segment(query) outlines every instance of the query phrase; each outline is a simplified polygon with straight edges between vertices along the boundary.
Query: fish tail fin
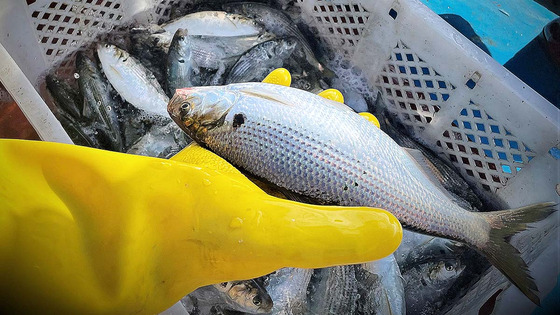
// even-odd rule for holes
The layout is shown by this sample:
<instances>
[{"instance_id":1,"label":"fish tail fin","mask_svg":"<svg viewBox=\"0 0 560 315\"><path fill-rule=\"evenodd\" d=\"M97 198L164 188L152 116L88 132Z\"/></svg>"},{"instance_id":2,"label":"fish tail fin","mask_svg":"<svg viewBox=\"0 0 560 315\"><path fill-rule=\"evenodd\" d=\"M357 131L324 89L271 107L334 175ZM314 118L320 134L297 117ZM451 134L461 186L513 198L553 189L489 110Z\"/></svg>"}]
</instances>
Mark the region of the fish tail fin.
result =
<instances>
[{"instance_id":1,"label":"fish tail fin","mask_svg":"<svg viewBox=\"0 0 560 315\"><path fill-rule=\"evenodd\" d=\"M547 217L556 210L553 208L556 204L551 202L534 204L524 207L513 209L483 213L479 213L490 225L489 239L483 248L478 248L490 262L496 267L517 287L533 302L540 306L540 300L536 293L538 293L538 289L533 278L529 274L529 269L518 250L509 243L509 239L515 234L528 228L527 224L539 221Z\"/></svg>"}]
</instances>

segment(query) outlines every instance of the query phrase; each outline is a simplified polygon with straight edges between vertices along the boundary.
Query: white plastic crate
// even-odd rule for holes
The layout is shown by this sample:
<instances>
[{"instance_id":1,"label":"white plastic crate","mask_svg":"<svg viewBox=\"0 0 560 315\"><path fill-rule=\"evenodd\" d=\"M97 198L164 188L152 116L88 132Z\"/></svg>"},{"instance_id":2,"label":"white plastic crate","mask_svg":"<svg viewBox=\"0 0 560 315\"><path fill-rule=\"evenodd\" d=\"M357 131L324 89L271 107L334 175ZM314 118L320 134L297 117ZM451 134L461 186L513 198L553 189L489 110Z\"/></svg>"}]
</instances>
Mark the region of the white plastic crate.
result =
<instances>
[{"instance_id":1,"label":"white plastic crate","mask_svg":"<svg viewBox=\"0 0 560 315\"><path fill-rule=\"evenodd\" d=\"M417 0L297 0L295 4L301 9L301 17L327 48L360 69L367 79L370 87L378 89L388 109L424 143L456 166L464 177L476 185L481 193L496 195L512 208L536 202L559 201L560 163L553 153L560 147L560 111L483 52ZM44 140L68 142L67 137L35 90L49 100L41 86L44 72L54 66L72 69L72 54L113 28L129 23L159 23L169 18L171 7L185 7L194 1L154 0L127 1L119 0L32 0L22 1L0 0L0 42L5 49L0 49L0 79ZM532 269L542 293L550 291L558 274L558 261L549 258L558 256L558 229L550 229L558 219L556 215L513 240L528 262L536 261L539 268ZM510 283L492 267L480 281L481 285L466 295L450 313L477 313L481 305L498 289L507 287ZM496 313L528 312L534 306L514 288L507 291L497 305ZM552 245L541 258L537 258L544 250L543 246L532 247L539 242Z\"/></svg>"}]
</instances>

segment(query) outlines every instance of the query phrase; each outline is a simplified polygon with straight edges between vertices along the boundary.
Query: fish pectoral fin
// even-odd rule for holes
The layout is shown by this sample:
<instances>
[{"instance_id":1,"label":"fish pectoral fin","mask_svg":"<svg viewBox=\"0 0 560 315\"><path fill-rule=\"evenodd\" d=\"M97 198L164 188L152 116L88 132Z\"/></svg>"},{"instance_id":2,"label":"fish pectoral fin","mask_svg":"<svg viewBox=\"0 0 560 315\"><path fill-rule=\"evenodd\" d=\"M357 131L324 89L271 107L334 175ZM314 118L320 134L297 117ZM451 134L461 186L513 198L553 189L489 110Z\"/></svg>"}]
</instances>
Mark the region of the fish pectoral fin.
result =
<instances>
[{"instance_id":1,"label":"fish pectoral fin","mask_svg":"<svg viewBox=\"0 0 560 315\"><path fill-rule=\"evenodd\" d=\"M402 147L412 158L413 161L417 164L419 168L437 188L439 188L447 197L455 202L457 197L448 192L442 184L443 176L432 162L428 160L424 154L420 150Z\"/></svg>"},{"instance_id":2,"label":"fish pectoral fin","mask_svg":"<svg viewBox=\"0 0 560 315\"><path fill-rule=\"evenodd\" d=\"M280 94L265 90L261 90L254 88L247 88L245 89L241 89L240 92L248 95L266 99L272 101L276 102L281 103L288 106L295 106L285 101L283 96Z\"/></svg>"}]
</instances>

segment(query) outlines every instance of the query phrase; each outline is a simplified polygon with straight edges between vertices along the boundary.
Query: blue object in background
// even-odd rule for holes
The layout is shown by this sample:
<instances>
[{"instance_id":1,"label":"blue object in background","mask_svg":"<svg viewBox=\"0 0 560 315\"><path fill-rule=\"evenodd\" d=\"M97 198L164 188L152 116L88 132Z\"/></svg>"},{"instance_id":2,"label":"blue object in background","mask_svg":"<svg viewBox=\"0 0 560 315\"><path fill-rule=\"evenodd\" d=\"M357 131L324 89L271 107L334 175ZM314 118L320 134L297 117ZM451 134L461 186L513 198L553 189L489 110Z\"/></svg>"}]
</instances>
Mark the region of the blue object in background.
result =
<instances>
[{"instance_id":1,"label":"blue object in background","mask_svg":"<svg viewBox=\"0 0 560 315\"><path fill-rule=\"evenodd\" d=\"M460 16L465 20L469 22L475 32L479 35L481 40L487 47L493 58L501 64L505 63L530 42L542 31L543 27L558 16L532 0L502 0L496 1L478 0L451 1L447 0L420 0L437 14L454 14Z\"/></svg>"}]
</instances>

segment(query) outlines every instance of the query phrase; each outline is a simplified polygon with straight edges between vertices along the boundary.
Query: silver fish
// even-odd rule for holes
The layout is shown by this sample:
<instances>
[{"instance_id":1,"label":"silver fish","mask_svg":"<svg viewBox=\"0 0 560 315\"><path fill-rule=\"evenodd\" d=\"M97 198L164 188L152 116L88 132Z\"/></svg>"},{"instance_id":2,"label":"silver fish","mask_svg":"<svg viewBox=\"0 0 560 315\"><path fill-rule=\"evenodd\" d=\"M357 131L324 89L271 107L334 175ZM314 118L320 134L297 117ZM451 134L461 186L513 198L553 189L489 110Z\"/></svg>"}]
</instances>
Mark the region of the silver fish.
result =
<instances>
[{"instance_id":1,"label":"silver fish","mask_svg":"<svg viewBox=\"0 0 560 315\"><path fill-rule=\"evenodd\" d=\"M181 300L184 306L188 310L197 310L190 313L207 314L212 313L212 309L217 310L232 310L244 312L252 314L269 313L273 306L273 302L266 290L256 280L246 280L242 281L233 281L202 287L192 292Z\"/></svg>"},{"instance_id":2,"label":"silver fish","mask_svg":"<svg viewBox=\"0 0 560 315\"><path fill-rule=\"evenodd\" d=\"M104 72L110 83L123 99L138 108L150 113L162 116L167 117L166 106L169 99L152 73L148 70L137 60L128 54L128 52L113 45L105 44L100 44L97 48L97 52Z\"/></svg>"},{"instance_id":3,"label":"silver fish","mask_svg":"<svg viewBox=\"0 0 560 315\"><path fill-rule=\"evenodd\" d=\"M108 149L119 152L124 150L117 113L118 103L111 94L109 84L102 74L96 63L82 53L78 53L76 57L76 64L77 72L79 76L78 83L83 99L83 115L86 120L97 123L91 127L97 132L97 139Z\"/></svg>"},{"instance_id":4,"label":"silver fish","mask_svg":"<svg viewBox=\"0 0 560 315\"><path fill-rule=\"evenodd\" d=\"M311 281L309 301L309 314L322 315L354 314L356 312L358 296L358 285L355 272L356 265L346 265L320 269L316 270Z\"/></svg>"},{"instance_id":5,"label":"silver fish","mask_svg":"<svg viewBox=\"0 0 560 315\"><path fill-rule=\"evenodd\" d=\"M169 158L174 155L187 146L190 140L172 121L170 123L162 127L158 125L155 125L135 143L130 147L126 153L138 155L162 158Z\"/></svg>"},{"instance_id":6,"label":"silver fish","mask_svg":"<svg viewBox=\"0 0 560 315\"><path fill-rule=\"evenodd\" d=\"M169 50L167 62L167 87L170 94L174 94L175 89L201 85L197 79L201 77L197 74L201 71L194 61L193 55L193 51L191 43L187 37L187 31L183 29L178 29L173 37Z\"/></svg>"},{"instance_id":7,"label":"silver fish","mask_svg":"<svg viewBox=\"0 0 560 315\"><path fill-rule=\"evenodd\" d=\"M389 255L388 257L375 261L364 264L356 268L356 277L358 281L358 291L359 297L357 314L392 314L390 315L406 314L405 290L400 270L393 255Z\"/></svg>"},{"instance_id":8,"label":"silver fish","mask_svg":"<svg viewBox=\"0 0 560 315\"><path fill-rule=\"evenodd\" d=\"M543 203L516 209L484 213L470 212L458 206L425 175L412 157L386 134L345 105L328 100L308 92L287 87L262 83L247 83L218 87L179 89L167 107L170 115L191 138L204 145L236 166L289 190L330 203L384 208L393 213L403 225L422 232L463 242L481 252L492 264L500 269L525 295L538 304L537 288L517 250L507 242L506 238L527 228L527 224L543 219L553 212L554 203Z\"/></svg>"},{"instance_id":9,"label":"silver fish","mask_svg":"<svg viewBox=\"0 0 560 315\"><path fill-rule=\"evenodd\" d=\"M307 289L313 273L313 269L287 268L283 268L270 275L269 285L267 285L267 289L274 303L271 314L278 315L304 315L308 313L307 296Z\"/></svg>"},{"instance_id":10,"label":"silver fish","mask_svg":"<svg viewBox=\"0 0 560 315\"><path fill-rule=\"evenodd\" d=\"M253 81L262 81L271 70L281 67L286 59L288 59L296 47L297 41L291 37L279 38L267 41L252 48L239 58L235 65L231 69L226 79L226 84L233 83Z\"/></svg>"},{"instance_id":11,"label":"silver fish","mask_svg":"<svg viewBox=\"0 0 560 315\"><path fill-rule=\"evenodd\" d=\"M250 18L263 25L264 29L274 34L279 37L285 36L294 37L298 40L299 47L302 51L302 57L313 67L321 71L324 70L323 66L318 62L311 47L303 35L292 20L283 12L261 3L249 2L239 2L235 3L227 3L222 6L223 9L229 12L237 13Z\"/></svg>"},{"instance_id":12,"label":"silver fish","mask_svg":"<svg viewBox=\"0 0 560 315\"><path fill-rule=\"evenodd\" d=\"M172 34L173 34L180 28L188 30L191 35L231 36L237 36L258 35L264 30L254 20L237 14L220 11L202 11L200 12L192 13L162 25L163 29Z\"/></svg>"},{"instance_id":13,"label":"silver fish","mask_svg":"<svg viewBox=\"0 0 560 315\"><path fill-rule=\"evenodd\" d=\"M455 245L453 241L438 238L435 238L421 246L411 253L401 265L402 273L404 280L407 310L412 314L433 314L440 310L446 301L446 296L449 290L465 269L466 267L459 254L453 251L457 251L461 252L465 250L459 245Z\"/></svg>"}]
</instances>

